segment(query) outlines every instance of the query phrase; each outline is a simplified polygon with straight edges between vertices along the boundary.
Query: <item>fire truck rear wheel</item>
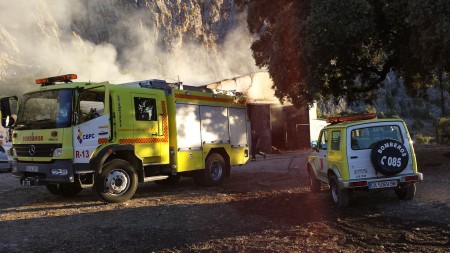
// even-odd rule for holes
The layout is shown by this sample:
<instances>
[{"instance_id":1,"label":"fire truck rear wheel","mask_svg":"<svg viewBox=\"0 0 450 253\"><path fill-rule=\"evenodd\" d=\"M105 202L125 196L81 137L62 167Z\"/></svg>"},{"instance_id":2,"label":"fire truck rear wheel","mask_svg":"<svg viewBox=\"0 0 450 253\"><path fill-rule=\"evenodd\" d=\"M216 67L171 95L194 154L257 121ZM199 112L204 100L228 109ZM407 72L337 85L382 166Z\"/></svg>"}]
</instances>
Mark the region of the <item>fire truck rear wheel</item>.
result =
<instances>
[{"instance_id":1,"label":"fire truck rear wheel","mask_svg":"<svg viewBox=\"0 0 450 253\"><path fill-rule=\"evenodd\" d=\"M224 179L224 175L226 166L224 159L221 155L217 153L212 153L214 154L209 155L206 161L205 169L198 171L194 178L195 183L199 185L210 186L215 186L221 184Z\"/></svg>"},{"instance_id":2,"label":"fire truck rear wheel","mask_svg":"<svg viewBox=\"0 0 450 253\"><path fill-rule=\"evenodd\" d=\"M115 159L105 164L102 171L96 178L95 186L95 191L99 198L103 201L109 203L120 203L124 202L128 200L133 196L136 191L137 187L137 175L131 164L124 160L119 159Z\"/></svg>"},{"instance_id":3,"label":"fire truck rear wheel","mask_svg":"<svg viewBox=\"0 0 450 253\"><path fill-rule=\"evenodd\" d=\"M79 185L75 184L46 184L46 189L51 193L55 195L60 195L64 197L73 197L75 196L82 191L82 189Z\"/></svg>"}]
</instances>

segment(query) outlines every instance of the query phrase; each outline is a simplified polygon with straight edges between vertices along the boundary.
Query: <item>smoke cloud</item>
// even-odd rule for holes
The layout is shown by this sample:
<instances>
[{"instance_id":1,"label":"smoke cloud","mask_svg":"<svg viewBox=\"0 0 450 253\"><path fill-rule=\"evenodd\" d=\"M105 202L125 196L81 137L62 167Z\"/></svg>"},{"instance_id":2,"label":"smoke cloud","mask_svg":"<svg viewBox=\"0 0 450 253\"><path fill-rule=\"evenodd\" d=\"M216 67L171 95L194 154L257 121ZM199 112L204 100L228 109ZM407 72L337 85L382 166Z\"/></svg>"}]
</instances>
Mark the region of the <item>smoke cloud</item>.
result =
<instances>
[{"instance_id":1,"label":"smoke cloud","mask_svg":"<svg viewBox=\"0 0 450 253\"><path fill-rule=\"evenodd\" d=\"M78 74L78 80L83 81L121 83L153 78L162 79L179 80L188 85L202 85L259 71L254 62L250 48L252 39L246 27L244 17L237 18L235 27L217 44L205 39L187 36L186 31L176 32L177 27L163 27L148 20L158 20L153 15L163 15L159 13L149 13L149 8L131 8L134 15L111 15L123 11L113 7L127 1L43 0L0 1L0 75L1 95L21 95L25 89L34 87L34 79L68 73ZM179 26L186 27L195 25L187 21ZM85 27L86 24L95 25L100 22L99 27ZM127 7L139 2L130 0ZM105 29L109 23L114 27ZM169 38L166 34L177 34ZM98 13L95 18L92 13ZM86 34L91 35L87 39Z\"/></svg>"}]
</instances>

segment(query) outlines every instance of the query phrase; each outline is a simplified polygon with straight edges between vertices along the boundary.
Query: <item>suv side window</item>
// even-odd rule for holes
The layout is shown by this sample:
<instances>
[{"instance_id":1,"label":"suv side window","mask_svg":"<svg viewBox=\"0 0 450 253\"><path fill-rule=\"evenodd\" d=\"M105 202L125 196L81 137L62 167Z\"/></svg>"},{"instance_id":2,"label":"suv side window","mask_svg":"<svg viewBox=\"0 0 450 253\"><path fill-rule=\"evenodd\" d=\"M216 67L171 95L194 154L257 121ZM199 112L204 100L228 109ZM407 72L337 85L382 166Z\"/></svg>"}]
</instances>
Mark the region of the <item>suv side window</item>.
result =
<instances>
[{"instance_id":1,"label":"suv side window","mask_svg":"<svg viewBox=\"0 0 450 253\"><path fill-rule=\"evenodd\" d=\"M327 135L327 131L322 131L319 142L319 149L326 150L327 148L328 139Z\"/></svg>"},{"instance_id":2,"label":"suv side window","mask_svg":"<svg viewBox=\"0 0 450 253\"><path fill-rule=\"evenodd\" d=\"M339 151L340 149L340 133L342 132L338 131L332 131L331 149L332 150L334 150Z\"/></svg>"}]
</instances>

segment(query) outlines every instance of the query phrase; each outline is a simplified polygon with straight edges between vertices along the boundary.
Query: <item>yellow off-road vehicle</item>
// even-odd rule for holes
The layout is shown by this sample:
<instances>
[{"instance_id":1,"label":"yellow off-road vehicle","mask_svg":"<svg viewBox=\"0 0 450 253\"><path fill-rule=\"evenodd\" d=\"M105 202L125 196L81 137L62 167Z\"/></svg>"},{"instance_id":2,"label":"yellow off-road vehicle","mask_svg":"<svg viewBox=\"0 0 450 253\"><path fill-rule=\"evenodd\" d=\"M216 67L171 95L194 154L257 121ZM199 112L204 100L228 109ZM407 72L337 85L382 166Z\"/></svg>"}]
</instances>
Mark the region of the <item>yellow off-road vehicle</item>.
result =
<instances>
[{"instance_id":1,"label":"yellow off-road vehicle","mask_svg":"<svg viewBox=\"0 0 450 253\"><path fill-rule=\"evenodd\" d=\"M423 180L423 174L418 172L414 149L405 122L400 119L376 119L376 114L366 114L362 115L330 118L326 122L331 124L321 130L318 141L312 141L313 152L308 158L307 169L309 174L311 191L315 193L320 191L322 183L329 184L333 201L339 207L347 207L349 203L349 193L356 190L370 190L389 189L394 190L399 198L403 200L411 200L415 196L416 188L415 182Z\"/></svg>"}]
</instances>

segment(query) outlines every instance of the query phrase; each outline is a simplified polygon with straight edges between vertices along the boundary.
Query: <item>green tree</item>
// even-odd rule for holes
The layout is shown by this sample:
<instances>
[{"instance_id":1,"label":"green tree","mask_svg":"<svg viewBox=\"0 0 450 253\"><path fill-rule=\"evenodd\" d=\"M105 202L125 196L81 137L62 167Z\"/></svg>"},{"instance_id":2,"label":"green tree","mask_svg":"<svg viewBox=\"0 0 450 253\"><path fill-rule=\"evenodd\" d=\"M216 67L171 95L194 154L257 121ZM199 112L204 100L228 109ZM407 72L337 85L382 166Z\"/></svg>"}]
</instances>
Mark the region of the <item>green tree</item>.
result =
<instances>
[{"instance_id":1,"label":"green tree","mask_svg":"<svg viewBox=\"0 0 450 253\"><path fill-rule=\"evenodd\" d=\"M409 41L411 56L414 60L409 62L404 68L405 78L410 89L409 90L427 96L424 93L428 87L434 86L440 90L440 104L442 115L446 116L447 112L444 92L449 89L448 81L448 77L450 70L450 1L446 0L417 0L411 2L409 6L409 23L411 34Z\"/></svg>"},{"instance_id":2,"label":"green tree","mask_svg":"<svg viewBox=\"0 0 450 253\"><path fill-rule=\"evenodd\" d=\"M247 19L250 32L259 36L253 43L251 47L255 61L258 66L267 68L274 82L275 95L281 100L286 99L298 105L300 101L312 101L314 98L314 92L307 84L307 79L310 65L304 52L305 42L302 38L306 37L305 24L308 14L308 1L299 0L295 1L291 0L266 0L254 1L236 0L242 6L247 6L248 14Z\"/></svg>"},{"instance_id":3,"label":"green tree","mask_svg":"<svg viewBox=\"0 0 450 253\"><path fill-rule=\"evenodd\" d=\"M433 76L440 70L447 74L447 63L450 59L445 48L450 45L448 38L450 35L447 23L450 18L447 8L450 2L445 0L345 0L281 0L277 1L263 0L235 0L238 5L247 9L247 20L250 32L258 36L252 46L253 54L258 66L267 68L273 79L277 98L286 99L297 105L310 104L316 99L345 98L349 102L371 102L376 96L377 90L382 86L387 74L392 71L396 71L408 82L407 86L414 94L429 87Z\"/></svg>"}]
</instances>

